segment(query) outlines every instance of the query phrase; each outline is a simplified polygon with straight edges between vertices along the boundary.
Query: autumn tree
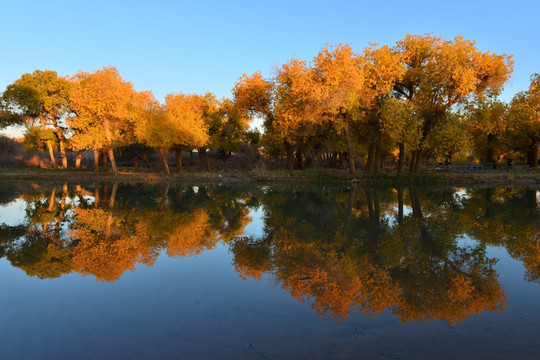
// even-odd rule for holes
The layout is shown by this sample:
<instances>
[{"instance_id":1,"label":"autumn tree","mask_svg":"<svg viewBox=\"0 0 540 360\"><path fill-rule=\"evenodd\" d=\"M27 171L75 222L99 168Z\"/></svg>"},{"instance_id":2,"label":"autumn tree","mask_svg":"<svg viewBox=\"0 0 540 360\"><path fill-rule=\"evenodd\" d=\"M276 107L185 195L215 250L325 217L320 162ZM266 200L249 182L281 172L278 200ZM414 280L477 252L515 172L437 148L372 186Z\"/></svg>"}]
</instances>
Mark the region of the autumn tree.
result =
<instances>
[{"instance_id":1,"label":"autumn tree","mask_svg":"<svg viewBox=\"0 0 540 360\"><path fill-rule=\"evenodd\" d=\"M210 148L216 148L226 153L236 150L239 143L243 141L245 133L248 129L250 120L246 113L239 109L231 99L226 98L219 102L219 116L214 115L209 117L211 121L209 125L209 133L210 139L209 143Z\"/></svg>"},{"instance_id":2,"label":"autumn tree","mask_svg":"<svg viewBox=\"0 0 540 360\"><path fill-rule=\"evenodd\" d=\"M434 128L425 143L425 149L435 156L438 162L443 162L448 165L459 155L465 156L470 153L472 146L469 132L467 128L466 118L464 115L448 111L445 115Z\"/></svg>"},{"instance_id":3,"label":"autumn tree","mask_svg":"<svg viewBox=\"0 0 540 360\"><path fill-rule=\"evenodd\" d=\"M383 128L384 124L383 114L386 102L390 100L390 92L397 82L403 77L405 70L402 61L402 55L386 46L377 48L370 46L365 49L364 54L366 61L363 69L366 79L366 92L370 103L364 108L364 127L369 139L368 156L366 164L366 172L370 171L372 165L376 173L381 162L381 144L385 133ZM404 140L399 143L404 146Z\"/></svg>"},{"instance_id":4,"label":"autumn tree","mask_svg":"<svg viewBox=\"0 0 540 360\"><path fill-rule=\"evenodd\" d=\"M70 84L66 79L59 77L55 71L45 70L46 71L36 70L31 74L27 73L6 88L1 100L5 122L10 124L17 123L26 125L29 137L37 137L37 141L31 141L34 143L44 141L48 150L52 165L56 166L54 154L54 143L58 144L60 149L63 168L67 168L66 145L66 134L67 128L64 123L63 119L68 109L68 97L70 89ZM39 131L33 128L36 122L41 126Z\"/></svg>"},{"instance_id":5,"label":"autumn tree","mask_svg":"<svg viewBox=\"0 0 540 360\"><path fill-rule=\"evenodd\" d=\"M303 169L303 158L310 149L315 145L313 140L317 141L316 137L323 123L320 104L315 101L316 84L313 79L313 70L305 61L292 58L280 68L274 79L274 116L271 121L266 121L265 126L276 142L283 144L287 158L287 168L292 170L292 153L296 147L296 168Z\"/></svg>"},{"instance_id":6,"label":"autumn tree","mask_svg":"<svg viewBox=\"0 0 540 360\"><path fill-rule=\"evenodd\" d=\"M243 74L236 83L232 91L234 97L233 99L238 108L244 110L251 116L259 116L265 118L265 120L273 118L272 105L272 84L263 78L261 72L257 72L250 76Z\"/></svg>"},{"instance_id":7,"label":"autumn tree","mask_svg":"<svg viewBox=\"0 0 540 360\"><path fill-rule=\"evenodd\" d=\"M76 115L68 120L74 131L73 145L76 150L93 149L106 151L114 173L118 173L114 155L114 149L133 140L133 135L130 130L135 116L134 101L136 94L131 83L123 80L115 67L105 67L93 73L86 73L80 72L71 79L73 84L70 94L70 105Z\"/></svg>"},{"instance_id":8,"label":"autumn tree","mask_svg":"<svg viewBox=\"0 0 540 360\"><path fill-rule=\"evenodd\" d=\"M196 95L188 95L180 93L178 94L168 94L165 99L166 100L163 126L167 129L168 136L163 133L167 140L163 143L175 149L176 153L176 170L180 172L182 164L182 150L204 147L207 143L209 138L208 133L208 126L205 117L208 105L204 96Z\"/></svg>"},{"instance_id":9,"label":"autumn tree","mask_svg":"<svg viewBox=\"0 0 540 360\"><path fill-rule=\"evenodd\" d=\"M165 117L165 108L156 100L151 92L141 92L137 94L135 102L136 113L134 130L137 141L155 149L160 156L163 168L166 174L170 173L166 156L166 152L176 141L173 123L167 121Z\"/></svg>"},{"instance_id":10,"label":"autumn tree","mask_svg":"<svg viewBox=\"0 0 540 360\"><path fill-rule=\"evenodd\" d=\"M406 101L395 98L391 98L384 102L381 112L381 129L384 134L390 138L392 142L396 144L398 148L398 160L397 173L402 172L405 159L405 149L414 151L417 147L420 141L420 123L416 117L417 116L412 107Z\"/></svg>"},{"instance_id":11,"label":"autumn tree","mask_svg":"<svg viewBox=\"0 0 540 360\"><path fill-rule=\"evenodd\" d=\"M477 99L467 106L468 128L473 144L473 150L476 156L485 164L490 164L495 168L500 159L506 150L504 142L504 135L507 130L506 113L507 115L507 106L499 100L482 97Z\"/></svg>"},{"instance_id":12,"label":"autumn tree","mask_svg":"<svg viewBox=\"0 0 540 360\"><path fill-rule=\"evenodd\" d=\"M310 130L306 127L307 119L306 105L315 103L305 97L307 91L311 91L312 87L307 84L309 70L304 61L292 59L279 70L274 79L264 79L259 71L249 76L245 74L239 78L233 90L233 99L237 108L245 112L250 118L262 118L265 130L261 139L261 144L267 154L278 155L285 153L287 158L287 169L292 171L295 147L298 155L302 152L301 141ZM313 113L309 115L313 118L317 114Z\"/></svg>"},{"instance_id":13,"label":"autumn tree","mask_svg":"<svg viewBox=\"0 0 540 360\"><path fill-rule=\"evenodd\" d=\"M353 133L353 126L360 121L363 108L368 107L371 101L370 95L366 90L366 81L363 66L365 58L355 53L349 45L340 44L336 47L329 46L322 49L313 61L313 78L316 85L312 101L322 102L323 112L329 119L336 131L341 134L346 144L348 155L350 173L355 174L355 157Z\"/></svg>"},{"instance_id":14,"label":"autumn tree","mask_svg":"<svg viewBox=\"0 0 540 360\"><path fill-rule=\"evenodd\" d=\"M421 124L421 135L419 147L413 153L411 164L411 171L418 172L425 153L425 142L429 135L438 123L444 118L445 114L451 107L464 101L468 96L474 94L479 95L499 92L509 76L514 66L510 56L504 54L500 55L480 51L476 46L474 41L465 40L459 36L450 41L427 34L425 35L408 35L403 39L397 42L395 49L403 55L406 72L402 80L398 82L394 88L395 95L406 99L412 106L419 117Z\"/></svg>"},{"instance_id":15,"label":"autumn tree","mask_svg":"<svg viewBox=\"0 0 540 360\"><path fill-rule=\"evenodd\" d=\"M197 104L201 112L202 123L208 137L207 141L199 145L195 145L190 148L190 150L197 146L198 149L199 163L204 163L209 170L209 162L207 161L206 154L207 149L211 147L215 148L219 148L219 141L217 141L221 132L221 127L223 124L223 120L221 110L221 103L215 96L213 93L208 92L203 95L194 95L193 101Z\"/></svg>"},{"instance_id":16,"label":"autumn tree","mask_svg":"<svg viewBox=\"0 0 540 360\"><path fill-rule=\"evenodd\" d=\"M513 98L510 104L507 116L507 123L508 129L506 135L507 141L512 148L525 154L529 167L536 167L538 164L538 154L540 142L540 74L534 74L531 78L531 82L529 90L516 94Z\"/></svg>"}]
</instances>

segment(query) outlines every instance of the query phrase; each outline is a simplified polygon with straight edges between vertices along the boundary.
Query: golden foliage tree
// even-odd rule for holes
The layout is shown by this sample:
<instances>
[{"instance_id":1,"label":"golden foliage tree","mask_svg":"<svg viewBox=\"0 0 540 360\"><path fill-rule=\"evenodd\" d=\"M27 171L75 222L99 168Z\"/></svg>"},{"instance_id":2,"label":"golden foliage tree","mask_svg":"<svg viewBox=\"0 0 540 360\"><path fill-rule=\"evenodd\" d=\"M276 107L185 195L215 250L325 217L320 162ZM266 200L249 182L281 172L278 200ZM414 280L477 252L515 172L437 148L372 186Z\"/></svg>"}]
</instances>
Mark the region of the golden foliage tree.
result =
<instances>
[{"instance_id":1,"label":"golden foliage tree","mask_svg":"<svg viewBox=\"0 0 540 360\"><path fill-rule=\"evenodd\" d=\"M166 96L165 113L165 122L171 129L171 146L177 150L177 171L180 171L182 158L181 151L184 149L191 149L205 146L209 140L208 127L205 116L208 112L208 108L214 105L209 103L209 98L201 95L188 95L180 93L178 94L170 94Z\"/></svg>"},{"instance_id":2,"label":"golden foliage tree","mask_svg":"<svg viewBox=\"0 0 540 360\"><path fill-rule=\"evenodd\" d=\"M479 50L474 41L466 40L459 36L450 41L427 34L425 35L408 35L403 39L398 41L395 49L403 55L406 72L402 80L398 82L394 89L396 95L405 99L409 102L416 112L421 123L421 137L419 146L413 153L413 159L411 165L411 171L418 172L424 153L425 142L428 136L450 108L466 99L471 94L479 95L499 92L513 70L513 62L510 56L505 54L499 55Z\"/></svg>"},{"instance_id":3,"label":"golden foliage tree","mask_svg":"<svg viewBox=\"0 0 540 360\"><path fill-rule=\"evenodd\" d=\"M529 90L516 94L513 98L510 104L507 115L507 124L508 128L505 136L510 146L517 151L523 152L526 156L529 167L536 167L538 164L540 140L540 74L534 74L531 78L531 82Z\"/></svg>"},{"instance_id":4,"label":"golden foliage tree","mask_svg":"<svg viewBox=\"0 0 540 360\"><path fill-rule=\"evenodd\" d=\"M38 121L41 128L40 134L43 135L53 167L56 166L56 163L53 151L54 143L58 144L60 148L62 163L62 168L67 168L66 145L66 136L65 131L66 127L62 125L62 119L64 115L68 110L68 97L70 84L65 78L59 77L55 71L47 70L43 71L37 70L31 74L27 73L23 75L6 89L2 96L2 106L10 113L19 115L18 122L25 123L30 130L35 122ZM49 132L54 132L54 140L47 136Z\"/></svg>"},{"instance_id":5,"label":"golden foliage tree","mask_svg":"<svg viewBox=\"0 0 540 360\"><path fill-rule=\"evenodd\" d=\"M361 109L367 107L371 101L370 94L366 90L366 81L363 66L365 62L365 58L355 53L349 45L339 45L335 47L329 46L322 49L313 61L313 77L314 83L312 100L322 103L322 112L327 116L334 127L344 138L347 148L349 163L350 174L355 174L355 154L352 133L354 124L361 120Z\"/></svg>"},{"instance_id":6,"label":"golden foliage tree","mask_svg":"<svg viewBox=\"0 0 540 360\"><path fill-rule=\"evenodd\" d=\"M106 67L93 73L78 72L72 79L73 84L70 94L70 105L76 115L69 120L74 131L73 146L77 149L102 149L106 151L114 172L118 173L113 150L117 147L128 144L133 141L132 126L135 114L134 101L136 94L131 83L123 80L115 67Z\"/></svg>"}]
</instances>

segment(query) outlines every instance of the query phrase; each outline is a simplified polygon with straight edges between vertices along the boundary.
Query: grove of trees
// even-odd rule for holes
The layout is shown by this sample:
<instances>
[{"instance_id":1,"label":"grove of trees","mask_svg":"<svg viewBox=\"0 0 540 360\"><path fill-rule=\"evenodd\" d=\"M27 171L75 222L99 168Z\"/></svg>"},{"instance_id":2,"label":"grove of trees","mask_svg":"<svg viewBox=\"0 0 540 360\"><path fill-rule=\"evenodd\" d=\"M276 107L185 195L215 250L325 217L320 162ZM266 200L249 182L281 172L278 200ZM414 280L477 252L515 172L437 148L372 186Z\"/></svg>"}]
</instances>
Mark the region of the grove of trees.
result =
<instances>
[{"instance_id":1,"label":"grove of trees","mask_svg":"<svg viewBox=\"0 0 540 360\"><path fill-rule=\"evenodd\" d=\"M518 92L508 104L497 99L514 68L511 56L478 50L475 42L459 37L449 40L429 34L408 35L393 46L370 45L358 53L349 45L326 46L310 61L293 58L278 68L270 78L264 78L260 72L241 76L233 87L231 98L217 99L214 94L168 94L163 105L149 92L137 92L130 82L125 81L115 67L105 67L92 73L80 72L72 76L60 77L56 72L48 70L25 74L7 87L0 97L0 128L16 124L25 125L24 148L29 151L48 151L51 166L68 168L67 149L78 153L75 167L80 167L83 150L93 150L95 171L99 170L99 158L105 167L110 163L112 170L118 172L115 155L153 149L159 154L163 171L170 173L167 154L176 153L176 171L182 170L182 152L197 149L200 160L204 162L207 150L219 150L225 155L237 150L239 144L257 137L259 150L268 158L286 159L286 169L304 169L315 165L348 168L351 174L356 174L356 164L363 164L365 172L376 172L390 160L400 173L407 167L412 172L418 172L428 161L448 164L459 159L495 166L503 159L524 159L530 167L537 167L540 138L540 74L532 75L529 90ZM248 131L253 118L263 119L263 135ZM60 151L60 159L55 158L55 151Z\"/></svg>"}]
</instances>

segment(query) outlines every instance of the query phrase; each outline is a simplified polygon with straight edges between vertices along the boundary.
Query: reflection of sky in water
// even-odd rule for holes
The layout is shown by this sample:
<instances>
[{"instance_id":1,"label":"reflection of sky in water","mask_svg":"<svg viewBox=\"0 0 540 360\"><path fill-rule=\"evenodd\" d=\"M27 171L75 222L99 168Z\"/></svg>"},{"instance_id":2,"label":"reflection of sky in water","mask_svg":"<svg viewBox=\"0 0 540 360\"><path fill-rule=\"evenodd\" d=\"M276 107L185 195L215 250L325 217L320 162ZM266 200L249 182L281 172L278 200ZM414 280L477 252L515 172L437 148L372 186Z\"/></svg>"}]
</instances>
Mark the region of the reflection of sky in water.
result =
<instances>
[{"instance_id":1,"label":"reflection of sky in water","mask_svg":"<svg viewBox=\"0 0 540 360\"><path fill-rule=\"evenodd\" d=\"M264 209L262 205L255 210L251 210L249 216L253 219L245 228L245 236L251 236L257 238L262 236L263 234L264 221L263 219L264 213Z\"/></svg>"},{"instance_id":2,"label":"reflection of sky in water","mask_svg":"<svg viewBox=\"0 0 540 360\"><path fill-rule=\"evenodd\" d=\"M24 219L25 214L26 202L22 199L15 199L9 203L2 206L0 206L0 224L4 223L5 224L10 226L14 226L22 223Z\"/></svg>"}]
</instances>

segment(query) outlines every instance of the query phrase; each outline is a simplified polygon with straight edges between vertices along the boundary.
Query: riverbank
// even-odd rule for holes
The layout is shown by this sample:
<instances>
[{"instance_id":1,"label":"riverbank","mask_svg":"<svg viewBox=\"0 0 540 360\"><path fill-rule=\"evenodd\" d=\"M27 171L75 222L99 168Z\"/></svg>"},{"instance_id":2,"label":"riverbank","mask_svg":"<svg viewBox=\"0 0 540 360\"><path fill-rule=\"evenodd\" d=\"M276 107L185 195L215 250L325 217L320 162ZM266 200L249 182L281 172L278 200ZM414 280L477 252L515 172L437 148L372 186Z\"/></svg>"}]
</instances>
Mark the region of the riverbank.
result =
<instances>
[{"instance_id":1,"label":"riverbank","mask_svg":"<svg viewBox=\"0 0 540 360\"><path fill-rule=\"evenodd\" d=\"M400 184L450 184L454 185L493 184L501 185L510 184L540 184L540 171L536 170L510 171L492 171L432 172L422 172L417 174L388 172L385 171L377 174L366 174L359 172L353 177L345 170L330 169L293 171L279 170L263 170L241 171L237 170L221 171L187 171L177 174L167 175L155 172L143 172L121 171L116 175L108 171L97 172L71 169L65 170L26 168L0 168L0 180L62 181L91 182L113 181L126 182L142 182L155 183L164 182L207 183L260 182L277 183L301 183L308 182L331 183Z\"/></svg>"}]
</instances>

